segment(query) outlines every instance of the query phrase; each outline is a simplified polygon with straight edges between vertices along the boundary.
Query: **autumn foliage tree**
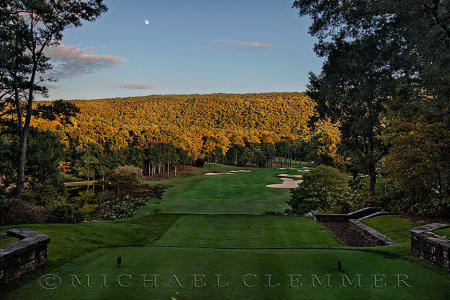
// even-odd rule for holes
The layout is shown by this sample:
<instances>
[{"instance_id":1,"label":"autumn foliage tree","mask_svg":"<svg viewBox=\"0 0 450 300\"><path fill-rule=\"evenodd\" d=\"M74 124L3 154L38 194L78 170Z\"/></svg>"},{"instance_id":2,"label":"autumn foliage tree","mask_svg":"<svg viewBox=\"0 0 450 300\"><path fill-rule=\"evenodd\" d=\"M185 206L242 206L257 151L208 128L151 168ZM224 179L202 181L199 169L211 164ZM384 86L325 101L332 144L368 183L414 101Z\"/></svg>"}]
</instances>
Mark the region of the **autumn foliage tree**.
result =
<instances>
[{"instance_id":1,"label":"autumn foliage tree","mask_svg":"<svg viewBox=\"0 0 450 300\"><path fill-rule=\"evenodd\" d=\"M32 0L3 0L0 6L0 109L5 109L12 106L15 115L20 142L18 149L19 159L16 188L17 194L21 194L25 180L25 166L28 138L33 110L33 104L36 94L48 95L45 82L54 79L47 75L52 68L45 51L48 47L57 45L63 36L63 31L69 27L77 27L82 25L82 21L94 21L107 7L99 0L77 1L79 0L55 1Z\"/></svg>"},{"instance_id":2,"label":"autumn foliage tree","mask_svg":"<svg viewBox=\"0 0 450 300\"><path fill-rule=\"evenodd\" d=\"M422 116L418 116L410 119L403 117L392 118L389 122L389 130L384 136L385 143L389 145L391 149L390 153L386 156L383 166L389 180L399 193L403 194L400 205L401 210L413 213L430 213L443 215L450 213L450 130L441 122L431 122Z\"/></svg>"},{"instance_id":3,"label":"autumn foliage tree","mask_svg":"<svg viewBox=\"0 0 450 300\"><path fill-rule=\"evenodd\" d=\"M266 93L264 94L251 94L175 95L168 95L85 101L72 101L80 110L76 118L70 118L71 124L63 125L61 119L50 120L33 119L32 124L41 129L50 130L56 133L67 148L76 151L84 151L92 144L96 144L106 149L113 150L123 149L130 146L146 150L150 156L155 152L150 145L171 145L186 152L191 160L211 158L216 155L218 150L223 155L235 146L243 147L247 144L272 144L284 140L306 139L311 134L308 121L315 112L315 103L303 93ZM176 150L168 149L162 158L155 156L153 165L159 168L168 163L172 166L178 161L171 153Z\"/></svg>"}]
</instances>

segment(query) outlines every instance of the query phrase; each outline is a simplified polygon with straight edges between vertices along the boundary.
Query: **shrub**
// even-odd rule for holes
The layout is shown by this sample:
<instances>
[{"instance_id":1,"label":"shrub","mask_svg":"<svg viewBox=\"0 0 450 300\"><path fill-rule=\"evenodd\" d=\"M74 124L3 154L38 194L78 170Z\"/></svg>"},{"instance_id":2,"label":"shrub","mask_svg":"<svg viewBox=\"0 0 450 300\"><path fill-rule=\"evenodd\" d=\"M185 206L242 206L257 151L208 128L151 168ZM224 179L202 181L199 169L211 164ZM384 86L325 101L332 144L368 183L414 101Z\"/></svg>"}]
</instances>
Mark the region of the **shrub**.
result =
<instances>
[{"instance_id":1,"label":"shrub","mask_svg":"<svg viewBox=\"0 0 450 300\"><path fill-rule=\"evenodd\" d=\"M162 199L162 196L167 186L159 185L154 185L140 184L137 178L140 169L133 167L120 167L106 173L104 181L100 182L101 191L96 193L93 191L82 192L75 200L82 209L88 219L112 220L132 217L138 208L144 205L148 201L152 199Z\"/></svg>"},{"instance_id":2,"label":"shrub","mask_svg":"<svg viewBox=\"0 0 450 300\"><path fill-rule=\"evenodd\" d=\"M327 166L319 166L316 170L306 173L303 177L303 183L291 191L291 199L287 202L290 206L293 214L301 215L314 210L318 210L324 212L329 211L335 213L346 213L350 211L352 206L350 189L347 184L346 179L337 169Z\"/></svg>"},{"instance_id":3,"label":"shrub","mask_svg":"<svg viewBox=\"0 0 450 300\"><path fill-rule=\"evenodd\" d=\"M0 226L6 225L27 224L38 223L42 223L44 219L44 208L41 206L37 206L33 204L20 199L15 198L9 199L3 198L5 199L0 199Z\"/></svg>"},{"instance_id":4,"label":"shrub","mask_svg":"<svg viewBox=\"0 0 450 300\"><path fill-rule=\"evenodd\" d=\"M24 190L22 194L21 198L27 202L33 203L42 206L47 207L58 201L61 197L61 191L56 189L56 188L53 184L46 182L31 182Z\"/></svg>"},{"instance_id":5,"label":"shrub","mask_svg":"<svg viewBox=\"0 0 450 300\"><path fill-rule=\"evenodd\" d=\"M141 177L142 173L142 169L134 166L130 166L126 165L128 166L120 166L114 169L114 172L118 174L132 176L134 176L139 179Z\"/></svg>"},{"instance_id":6,"label":"shrub","mask_svg":"<svg viewBox=\"0 0 450 300\"><path fill-rule=\"evenodd\" d=\"M205 160L203 159L199 159L201 158L198 159L193 162L193 166L196 167L203 167L205 163Z\"/></svg>"},{"instance_id":7,"label":"shrub","mask_svg":"<svg viewBox=\"0 0 450 300\"><path fill-rule=\"evenodd\" d=\"M82 221L82 215L78 208L73 205L68 204L64 203L61 203L45 210L46 220L47 223L78 223Z\"/></svg>"}]
</instances>

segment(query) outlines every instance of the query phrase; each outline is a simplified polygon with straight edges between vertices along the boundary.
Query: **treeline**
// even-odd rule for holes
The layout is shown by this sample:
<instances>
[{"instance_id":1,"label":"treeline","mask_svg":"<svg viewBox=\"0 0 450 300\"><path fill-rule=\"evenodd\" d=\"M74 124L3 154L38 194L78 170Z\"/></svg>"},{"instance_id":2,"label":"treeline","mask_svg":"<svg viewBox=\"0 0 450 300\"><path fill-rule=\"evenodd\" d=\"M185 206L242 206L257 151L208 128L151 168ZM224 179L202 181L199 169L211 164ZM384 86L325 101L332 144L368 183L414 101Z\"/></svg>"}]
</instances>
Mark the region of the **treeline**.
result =
<instances>
[{"instance_id":1,"label":"treeline","mask_svg":"<svg viewBox=\"0 0 450 300\"><path fill-rule=\"evenodd\" d=\"M124 148L128 146L144 148L151 144L170 144L187 152L188 156L194 160L207 157L219 149L224 154L234 145L244 146L248 143L254 144L273 143L284 140L307 139L312 134L309 122L314 113L315 105L304 93L269 93L265 94L242 94L182 95L152 96L130 98L83 101L72 101L80 110L76 117L71 119L71 124L62 125L58 119L48 120L41 118L34 118L32 124L42 130L50 130L56 133L67 149L82 151L93 143L112 150Z\"/></svg>"},{"instance_id":2,"label":"treeline","mask_svg":"<svg viewBox=\"0 0 450 300\"><path fill-rule=\"evenodd\" d=\"M291 167L295 161L311 161L317 159L318 143L297 140L295 141L284 141L271 144L257 144L233 145L225 154L219 149L206 157L194 159L189 156L187 152L170 144L161 143L151 144L144 148L130 146L120 149L113 150L107 149L95 144L90 144L84 151L76 152L67 151L65 155L66 162L61 165L62 171L90 180L103 179L104 174L120 166L133 166L137 167L141 176L150 177L154 179L167 178L171 176L176 176L181 171L191 170L193 166L201 166L206 163L216 163L247 167L273 167L275 162L279 167Z\"/></svg>"},{"instance_id":3,"label":"treeline","mask_svg":"<svg viewBox=\"0 0 450 300\"><path fill-rule=\"evenodd\" d=\"M142 168L144 176L167 177L190 165L200 165L205 162L214 162L242 166L270 167L275 157L279 157L285 160L315 160L319 156L326 160L331 160L335 157L340 137L340 133L337 126L328 120L311 121L315 114L315 103L303 93L266 93L258 94L169 95L114 99L44 102L39 103L39 109L45 111L46 106L61 106L63 102L73 104L79 110L76 115L70 114L53 118L35 117L31 123L41 130L50 130L57 135L68 153L75 153L67 159L83 178L101 178L104 166L113 164L104 160L120 161L120 165L129 164Z\"/></svg>"},{"instance_id":4,"label":"treeline","mask_svg":"<svg viewBox=\"0 0 450 300\"><path fill-rule=\"evenodd\" d=\"M304 93L269 93L267 94L231 94L156 96L86 101L62 101L40 102L34 106L32 124L38 132L53 132L50 143L58 143L52 137L56 136L64 153L58 161L63 172L84 179L102 179L106 173L120 166L134 166L141 169L141 175L159 178L174 176L180 171L209 162L223 163L239 166L251 166L268 167L273 166L274 159L278 157L282 166L294 160L316 160L321 157L333 160L341 135L336 125L327 120L321 120L311 123L311 119L315 115L314 104ZM12 114L6 114L2 120L3 128L0 135L10 154L10 166L18 158L13 155L17 142L17 122ZM9 169L2 168L0 172L8 183L12 185L17 175L13 167Z\"/></svg>"}]
</instances>

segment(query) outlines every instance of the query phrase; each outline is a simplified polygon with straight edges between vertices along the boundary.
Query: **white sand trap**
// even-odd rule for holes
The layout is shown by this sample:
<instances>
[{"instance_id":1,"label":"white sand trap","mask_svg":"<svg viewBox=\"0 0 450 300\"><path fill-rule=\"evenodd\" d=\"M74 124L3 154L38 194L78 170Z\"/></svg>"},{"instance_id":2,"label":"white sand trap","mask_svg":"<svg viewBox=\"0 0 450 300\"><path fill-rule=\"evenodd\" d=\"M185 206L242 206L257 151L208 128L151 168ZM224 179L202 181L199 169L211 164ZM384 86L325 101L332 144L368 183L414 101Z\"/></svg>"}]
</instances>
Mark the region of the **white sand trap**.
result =
<instances>
[{"instance_id":1,"label":"white sand trap","mask_svg":"<svg viewBox=\"0 0 450 300\"><path fill-rule=\"evenodd\" d=\"M311 171L307 169L305 170L297 170L297 172L309 172Z\"/></svg>"},{"instance_id":2,"label":"white sand trap","mask_svg":"<svg viewBox=\"0 0 450 300\"><path fill-rule=\"evenodd\" d=\"M278 177L282 177L295 178L302 178L303 175L297 175L283 174L279 174Z\"/></svg>"},{"instance_id":3,"label":"white sand trap","mask_svg":"<svg viewBox=\"0 0 450 300\"><path fill-rule=\"evenodd\" d=\"M266 187L271 188L289 188L287 189L297 188L299 184L303 182L303 180L295 180L291 178L286 178L282 177L281 180L283 180L283 183L279 184L272 184L266 185Z\"/></svg>"},{"instance_id":4,"label":"white sand trap","mask_svg":"<svg viewBox=\"0 0 450 300\"><path fill-rule=\"evenodd\" d=\"M244 172L247 173L252 171L250 170L232 170L228 172L214 172L206 173L203 175L210 176L220 175L224 174L229 175L235 174L240 172Z\"/></svg>"},{"instance_id":5,"label":"white sand trap","mask_svg":"<svg viewBox=\"0 0 450 300\"><path fill-rule=\"evenodd\" d=\"M302 178L302 175L291 175L288 177L295 178Z\"/></svg>"},{"instance_id":6,"label":"white sand trap","mask_svg":"<svg viewBox=\"0 0 450 300\"><path fill-rule=\"evenodd\" d=\"M285 170L287 168L278 168L281 170Z\"/></svg>"}]
</instances>

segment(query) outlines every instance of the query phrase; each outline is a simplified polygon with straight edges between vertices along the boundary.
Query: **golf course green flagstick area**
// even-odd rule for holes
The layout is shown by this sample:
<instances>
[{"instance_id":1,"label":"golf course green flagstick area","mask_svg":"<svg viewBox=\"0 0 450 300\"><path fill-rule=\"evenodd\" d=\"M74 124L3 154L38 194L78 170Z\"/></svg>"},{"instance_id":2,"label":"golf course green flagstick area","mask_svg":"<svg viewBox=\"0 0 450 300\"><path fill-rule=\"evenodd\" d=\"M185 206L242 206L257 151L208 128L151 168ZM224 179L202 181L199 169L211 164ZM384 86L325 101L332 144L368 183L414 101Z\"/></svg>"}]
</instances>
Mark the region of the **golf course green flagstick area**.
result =
<instances>
[{"instance_id":1,"label":"golf course green flagstick area","mask_svg":"<svg viewBox=\"0 0 450 300\"><path fill-rule=\"evenodd\" d=\"M279 173L298 174L297 169L248 169L252 171L208 176L207 173L230 173L231 167L211 164L185 173L180 177L159 182L170 186L159 204L150 202L139 210L136 217L112 222L97 222L77 224L43 224L0 227L2 232L10 228L25 227L47 235L51 238L48 250L48 264L0 290L0 299L226 299L449 299L450 275L428 262L412 255L409 250L409 229L423 224L402 219L395 216L380 216L364 220L366 224L396 241L395 245L379 247L347 247L323 226L309 217L277 216L260 215L263 210L282 211L290 190L265 188L266 184L279 182ZM160 208L162 213L152 214L154 208ZM340 262L341 270L336 266Z\"/></svg>"}]
</instances>

